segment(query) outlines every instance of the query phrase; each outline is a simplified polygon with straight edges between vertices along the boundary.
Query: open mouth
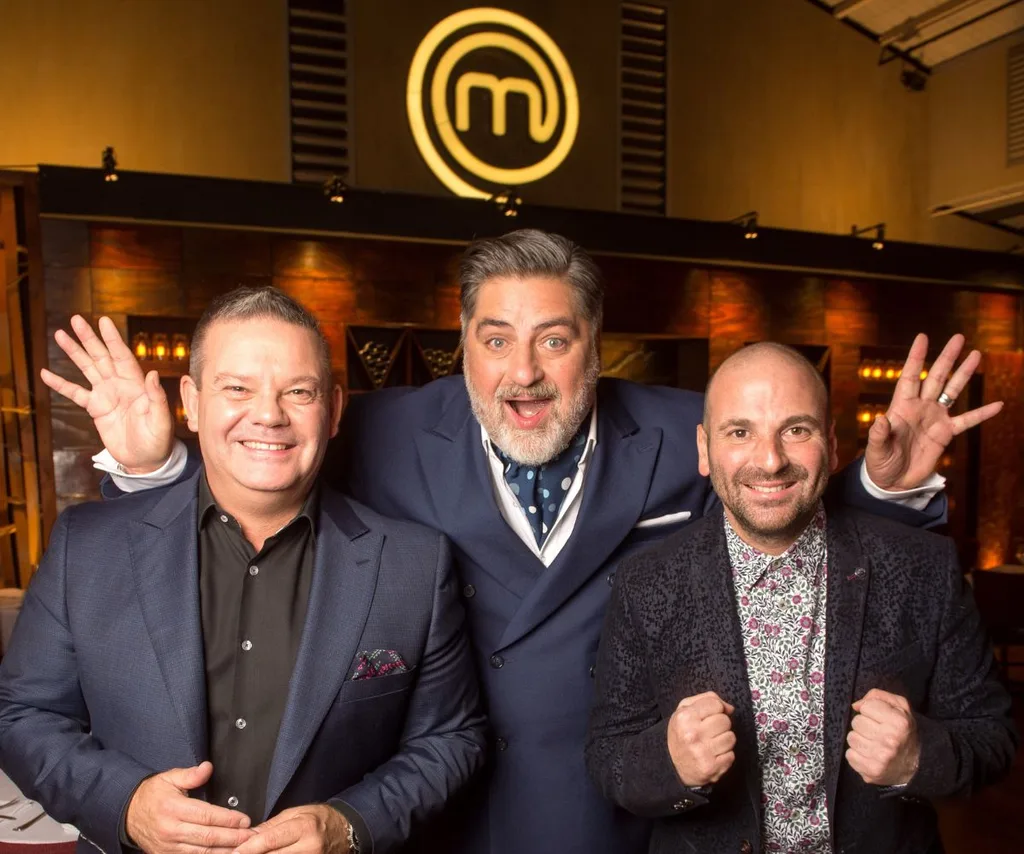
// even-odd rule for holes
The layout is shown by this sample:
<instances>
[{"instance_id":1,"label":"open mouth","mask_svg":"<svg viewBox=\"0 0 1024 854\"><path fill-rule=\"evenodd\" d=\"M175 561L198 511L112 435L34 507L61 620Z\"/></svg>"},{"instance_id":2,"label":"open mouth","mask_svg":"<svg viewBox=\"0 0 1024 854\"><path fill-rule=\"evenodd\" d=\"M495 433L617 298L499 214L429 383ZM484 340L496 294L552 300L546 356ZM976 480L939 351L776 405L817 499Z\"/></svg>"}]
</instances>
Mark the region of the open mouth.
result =
<instances>
[{"instance_id":1,"label":"open mouth","mask_svg":"<svg viewBox=\"0 0 1024 854\"><path fill-rule=\"evenodd\" d=\"M288 450L295 446L284 443L273 443L247 440L243 440L239 443L249 450L259 452L283 452Z\"/></svg>"},{"instance_id":2,"label":"open mouth","mask_svg":"<svg viewBox=\"0 0 1024 854\"><path fill-rule=\"evenodd\" d=\"M744 484L744 486L756 495L763 496L771 498L776 497L781 497L791 489L796 486L796 481L790 482L767 484Z\"/></svg>"},{"instance_id":3,"label":"open mouth","mask_svg":"<svg viewBox=\"0 0 1024 854\"><path fill-rule=\"evenodd\" d=\"M529 429L538 425L547 413L552 401L548 398L538 399L532 398L506 399L505 404L509 412L514 425L522 429Z\"/></svg>"}]
</instances>

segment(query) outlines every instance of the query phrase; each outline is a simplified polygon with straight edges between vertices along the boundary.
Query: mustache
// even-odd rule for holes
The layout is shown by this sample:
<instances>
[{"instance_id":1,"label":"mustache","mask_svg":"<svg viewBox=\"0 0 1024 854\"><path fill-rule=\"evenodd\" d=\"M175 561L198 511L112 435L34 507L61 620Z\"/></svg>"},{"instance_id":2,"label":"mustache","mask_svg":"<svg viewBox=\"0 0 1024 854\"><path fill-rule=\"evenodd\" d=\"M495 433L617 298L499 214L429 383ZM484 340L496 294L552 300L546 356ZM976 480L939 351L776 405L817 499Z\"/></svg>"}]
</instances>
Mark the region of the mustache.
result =
<instances>
[{"instance_id":1,"label":"mustache","mask_svg":"<svg viewBox=\"0 0 1024 854\"><path fill-rule=\"evenodd\" d=\"M496 390L495 399L500 402L512 399L551 399L556 400L560 399L560 393L557 387L550 383L539 383L529 387L515 385L505 386Z\"/></svg>"},{"instance_id":2,"label":"mustache","mask_svg":"<svg viewBox=\"0 0 1024 854\"><path fill-rule=\"evenodd\" d=\"M734 476L734 481L752 485L757 485L767 483L777 483L781 480L803 481L809 479L809 471L799 464L789 463L784 468L774 472L767 472L753 466L747 466L739 470Z\"/></svg>"}]
</instances>

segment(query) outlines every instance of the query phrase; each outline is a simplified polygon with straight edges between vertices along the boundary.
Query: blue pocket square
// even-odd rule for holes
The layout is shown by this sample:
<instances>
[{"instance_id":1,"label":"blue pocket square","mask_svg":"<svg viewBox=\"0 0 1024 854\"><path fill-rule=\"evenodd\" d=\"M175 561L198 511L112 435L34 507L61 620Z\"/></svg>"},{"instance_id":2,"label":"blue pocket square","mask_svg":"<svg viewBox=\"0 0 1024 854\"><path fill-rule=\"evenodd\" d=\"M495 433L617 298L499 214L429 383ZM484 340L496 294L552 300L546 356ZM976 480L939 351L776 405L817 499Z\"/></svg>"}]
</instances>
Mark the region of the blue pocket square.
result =
<instances>
[{"instance_id":1,"label":"blue pocket square","mask_svg":"<svg viewBox=\"0 0 1024 854\"><path fill-rule=\"evenodd\" d=\"M377 650L365 650L356 655L355 667L351 677L352 680L366 679L406 672L409 671L400 653L394 650L377 649Z\"/></svg>"}]
</instances>

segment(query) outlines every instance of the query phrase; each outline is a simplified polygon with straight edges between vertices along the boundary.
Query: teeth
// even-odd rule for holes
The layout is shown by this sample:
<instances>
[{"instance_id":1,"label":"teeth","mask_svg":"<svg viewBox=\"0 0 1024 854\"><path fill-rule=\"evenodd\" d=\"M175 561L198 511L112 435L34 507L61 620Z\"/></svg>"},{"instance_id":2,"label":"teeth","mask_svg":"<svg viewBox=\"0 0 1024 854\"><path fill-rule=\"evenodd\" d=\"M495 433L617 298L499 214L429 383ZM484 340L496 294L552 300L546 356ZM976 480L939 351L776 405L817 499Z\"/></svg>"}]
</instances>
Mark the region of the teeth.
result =
<instances>
[{"instance_id":1,"label":"teeth","mask_svg":"<svg viewBox=\"0 0 1024 854\"><path fill-rule=\"evenodd\" d=\"M538 414L544 408L544 404L540 403L523 401L516 401L513 405L518 414L525 418L531 418Z\"/></svg>"},{"instance_id":2,"label":"teeth","mask_svg":"<svg viewBox=\"0 0 1024 854\"><path fill-rule=\"evenodd\" d=\"M249 441L245 441L241 443L248 448L258 450L268 450L272 451L279 450L285 450L288 446L284 444L275 444Z\"/></svg>"},{"instance_id":3,"label":"teeth","mask_svg":"<svg viewBox=\"0 0 1024 854\"><path fill-rule=\"evenodd\" d=\"M771 487L766 487L754 485L750 485L749 487L758 492L767 494L779 492L787 488L787 485L782 485Z\"/></svg>"}]
</instances>

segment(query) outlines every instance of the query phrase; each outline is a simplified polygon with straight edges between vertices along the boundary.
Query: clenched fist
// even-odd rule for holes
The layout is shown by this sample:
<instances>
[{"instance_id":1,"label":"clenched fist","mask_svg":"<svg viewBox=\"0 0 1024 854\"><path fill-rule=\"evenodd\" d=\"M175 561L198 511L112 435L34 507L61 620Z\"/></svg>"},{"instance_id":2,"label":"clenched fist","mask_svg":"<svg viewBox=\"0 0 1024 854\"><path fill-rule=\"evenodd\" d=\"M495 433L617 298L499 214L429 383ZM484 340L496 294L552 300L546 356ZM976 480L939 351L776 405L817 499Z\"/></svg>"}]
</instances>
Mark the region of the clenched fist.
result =
<instances>
[{"instance_id":1,"label":"clenched fist","mask_svg":"<svg viewBox=\"0 0 1024 854\"><path fill-rule=\"evenodd\" d=\"M853 705L855 714L847 740L849 747L846 753L847 761L866 783L881 786L903 785L909 782L917 772L920 753L916 722L910 705L904 697L877 689L872 689Z\"/></svg>"},{"instance_id":2,"label":"clenched fist","mask_svg":"<svg viewBox=\"0 0 1024 854\"><path fill-rule=\"evenodd\" d=\"M735 761L734 749L736 742L730 717L735 708L721 699L712 691L681 700L668 723L668 749L674 766L683 784L691 789L716 783Z\"/></svg>"}]
</instances>

